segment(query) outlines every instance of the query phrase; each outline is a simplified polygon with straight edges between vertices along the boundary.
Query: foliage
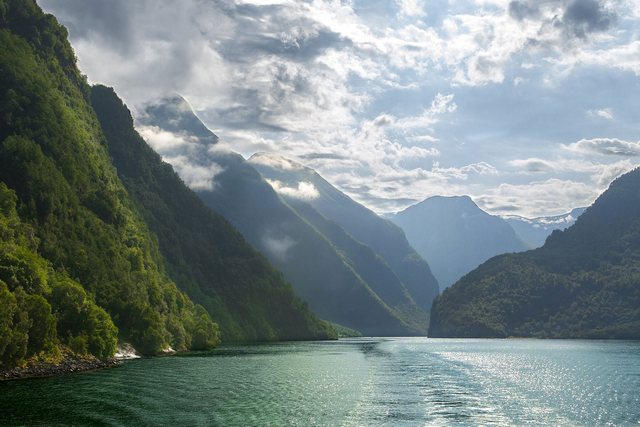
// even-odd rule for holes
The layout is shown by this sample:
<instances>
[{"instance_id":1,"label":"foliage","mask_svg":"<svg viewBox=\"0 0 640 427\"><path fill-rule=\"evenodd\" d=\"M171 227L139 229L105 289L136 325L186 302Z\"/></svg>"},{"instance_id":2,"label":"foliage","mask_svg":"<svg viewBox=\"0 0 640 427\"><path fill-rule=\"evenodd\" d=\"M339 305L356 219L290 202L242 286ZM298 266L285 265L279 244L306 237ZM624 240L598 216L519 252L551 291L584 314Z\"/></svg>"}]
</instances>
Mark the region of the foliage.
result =
<instances>
[{"instance_id":1,"label":"foliage","mask_svg":"<svg viewBox=\"0 0 640 427\"><path fill-rule=\"evenodd\" d=\"M191 346L192 338L186 325L199 322L201 312L163 273L163 261L154 239L118 177L109 157L100 125L89 102L90 88L76 67L74 54L66 38L67 32L52 16L44 14L33 0L0 0L0 166L0 271L3 333L1 348L3 366L16 364L37 350L55 351L56 341L100 357L108 357L114 353L118 328L121 339L130 341L145 354L154 354L177 340L185 349ZM197 344L215 345L217 338L214 328L209 325L196 331L207 336ZM170 331L186 331L177 339ZM57 327L55 334L51 315L56 319ZM167 326L169 317L174 325L171 330Z\"/></svg>"},{"instance_id":2,"label":"foliage","mask_svg":"<svg viewBox=\"0 0 640 427\"><path fill-rule=\"evenodd\" d=\"M495 257L464 277L434 302L431 319L430 336L453 336L498 337L514 336L640 339L640 170L637 169L617 179L581 217L567 230L554 232L547 240L544 246L536 250L518 254Z\"/></svg>"}]
</instances>

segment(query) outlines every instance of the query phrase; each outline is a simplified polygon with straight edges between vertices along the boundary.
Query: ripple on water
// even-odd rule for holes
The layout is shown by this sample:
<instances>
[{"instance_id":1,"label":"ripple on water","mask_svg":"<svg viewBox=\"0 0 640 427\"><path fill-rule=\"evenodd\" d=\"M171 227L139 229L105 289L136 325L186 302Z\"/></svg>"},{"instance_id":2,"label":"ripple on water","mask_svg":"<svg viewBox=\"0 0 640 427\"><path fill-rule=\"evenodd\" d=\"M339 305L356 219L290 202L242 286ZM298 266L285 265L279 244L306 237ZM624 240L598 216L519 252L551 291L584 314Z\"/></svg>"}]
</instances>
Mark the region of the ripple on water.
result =
<instances>
[{"instance_id":1,"label":"ripple on water","mask_svg":"<svg viewBox=\"0 0 640 427\"><path fill-rule=\"evenodd\" d=\"M121 368L41 380L29 380L0 384L0 425L178 425L299 426L548 425L627 425L640 423L640 343L569 341L509 340L441 340L409 338L405 339L355 339L318 343L286 343L246 346L228 346L209 353L129 361Z\"/></svg>"}]
</instances>

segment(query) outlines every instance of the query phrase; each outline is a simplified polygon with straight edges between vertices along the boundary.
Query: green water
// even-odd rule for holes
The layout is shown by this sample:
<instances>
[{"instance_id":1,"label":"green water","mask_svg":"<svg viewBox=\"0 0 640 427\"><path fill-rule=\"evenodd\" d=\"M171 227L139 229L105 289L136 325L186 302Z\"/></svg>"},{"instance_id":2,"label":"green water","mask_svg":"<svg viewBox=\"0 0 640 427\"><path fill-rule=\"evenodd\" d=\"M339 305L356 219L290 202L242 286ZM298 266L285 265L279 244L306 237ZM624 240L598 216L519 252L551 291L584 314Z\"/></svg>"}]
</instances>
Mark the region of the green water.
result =
<instances>
[{"instance_id":1,"label":"green water","mask_svg":"<svg viewBox=\"0 0 640 427\"><path fill-rule=\"evenodd\" d=\"M223 347L211 353L130 361L119 368L56 378L0 383L0 425L119 425L132 426L161 425L192 426L227 425L250 426L311 426L536 425L640 425L640 342L507 340L442 340L419 338L396 339L352 339L335 342L292 343Z\"/></svg>"}]
</instances>

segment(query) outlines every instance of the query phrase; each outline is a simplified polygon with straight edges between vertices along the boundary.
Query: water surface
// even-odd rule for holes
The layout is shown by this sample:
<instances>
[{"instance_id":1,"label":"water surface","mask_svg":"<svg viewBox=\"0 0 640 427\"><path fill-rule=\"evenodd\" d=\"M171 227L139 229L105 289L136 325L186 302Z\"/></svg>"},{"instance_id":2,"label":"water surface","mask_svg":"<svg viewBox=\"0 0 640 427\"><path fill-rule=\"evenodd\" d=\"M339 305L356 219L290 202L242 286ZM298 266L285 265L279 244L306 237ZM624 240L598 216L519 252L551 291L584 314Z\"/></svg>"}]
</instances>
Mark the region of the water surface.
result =
<instances>
[{"instance_id":1,"label":"water surface","mask_svg":"<svg viewBox=\"0 0 640 427\"><path fill-rule=\"evenodd\" d=\"M0 383L0 425L178 425L183 426L238 425L301 426L546 425L640 425L640 342L522 340L459 340L412 338L393 339L351 339L334 342L281 343L247 346L224 346L210 353L129 361L119 368L55 378Z\"/></svg>"}]
</instances>

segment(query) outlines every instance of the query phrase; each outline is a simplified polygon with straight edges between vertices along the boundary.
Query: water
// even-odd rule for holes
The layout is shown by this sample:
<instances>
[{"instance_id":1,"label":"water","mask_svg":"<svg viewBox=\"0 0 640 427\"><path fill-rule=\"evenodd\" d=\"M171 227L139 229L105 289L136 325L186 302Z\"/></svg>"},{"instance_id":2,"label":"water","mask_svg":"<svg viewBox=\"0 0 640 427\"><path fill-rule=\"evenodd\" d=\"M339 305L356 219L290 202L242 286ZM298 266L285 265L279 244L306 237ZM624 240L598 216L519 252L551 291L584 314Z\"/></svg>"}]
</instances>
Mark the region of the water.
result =
<instances>
[{"instance_id":1,"label":"water","mask_svg":"<svg viewBox=\"0 0 640 427\"><path fill-rule=\"evenodd\" d=\"M352 339L335 342L286 343L264 345L223 347L211 353L130 361L120 368L54 378L0 383L0 425L175 425L182 426L237 425L296 426L551 425L640 425L640 342L509 340L442 340L419 338L394 339Z\"/></svg>"}]
</instances>

